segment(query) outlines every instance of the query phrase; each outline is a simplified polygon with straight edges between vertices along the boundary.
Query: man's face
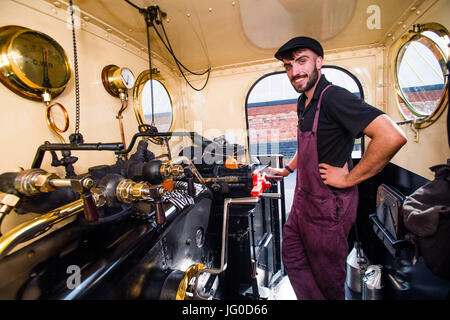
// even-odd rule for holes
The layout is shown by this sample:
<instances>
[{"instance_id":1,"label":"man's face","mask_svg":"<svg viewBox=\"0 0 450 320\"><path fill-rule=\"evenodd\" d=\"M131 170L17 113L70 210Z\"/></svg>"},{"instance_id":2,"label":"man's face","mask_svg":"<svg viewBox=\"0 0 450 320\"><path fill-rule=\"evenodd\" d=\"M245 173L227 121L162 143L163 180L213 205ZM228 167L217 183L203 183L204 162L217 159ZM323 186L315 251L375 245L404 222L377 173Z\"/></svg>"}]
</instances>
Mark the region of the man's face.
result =
<instances>
[{"instance_id":1,"label":"man's face","mask_svg":"<svg viewBox=\"0 0 450 320\"><path fill-rule=\"evenodd\" d=\"M300 93L308 92L316 83L319 77L319 71L322 65L322 58L315 53L309 49L299 49L301 50L294 51L292 55L292 59L283 59L284 66L286 70L289 79L295 90Z\"/></svg>"}]
</instances>

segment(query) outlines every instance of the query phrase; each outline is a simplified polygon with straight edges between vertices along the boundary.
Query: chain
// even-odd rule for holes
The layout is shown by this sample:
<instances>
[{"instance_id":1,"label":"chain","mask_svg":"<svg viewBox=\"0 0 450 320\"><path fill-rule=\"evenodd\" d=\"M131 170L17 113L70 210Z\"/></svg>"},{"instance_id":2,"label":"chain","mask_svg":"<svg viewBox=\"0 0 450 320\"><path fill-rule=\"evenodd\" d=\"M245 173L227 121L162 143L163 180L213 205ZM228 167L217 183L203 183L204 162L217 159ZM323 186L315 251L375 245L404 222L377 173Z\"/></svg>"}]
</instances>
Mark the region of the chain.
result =
<instances>
[{"instance_id":1,"label":"chain","mask_svg":"<svg viewBox=\"0 0 450 320\"><path fill-rule=\"evenodd\" d=\"M79 83L78 65L77 52L76 38L75 29L75 25L73 11L73 7L72 0L70 0L70 10L72 26L73 45L74 57L75 82L76 105L76 116L75 133L79 135L80 117L80 104Z\"/></svg>"}]
</instances>

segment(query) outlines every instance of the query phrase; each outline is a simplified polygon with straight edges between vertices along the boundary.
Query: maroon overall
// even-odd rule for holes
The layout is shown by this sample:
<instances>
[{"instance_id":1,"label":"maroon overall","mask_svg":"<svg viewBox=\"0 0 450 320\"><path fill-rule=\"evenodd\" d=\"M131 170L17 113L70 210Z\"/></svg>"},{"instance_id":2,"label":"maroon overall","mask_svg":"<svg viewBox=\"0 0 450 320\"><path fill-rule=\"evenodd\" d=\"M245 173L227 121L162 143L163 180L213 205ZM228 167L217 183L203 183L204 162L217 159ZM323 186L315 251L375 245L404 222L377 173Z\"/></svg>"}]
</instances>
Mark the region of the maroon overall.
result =
<instances>
[{"instance_id":1,"label":"maroon overall","mask_svg":"<svg viewBox=\"0 0 450 320\"><path fill-rule=\"evenodd\" d=\"M337 189L333 190L323 183L318 166L317 139L317 128L323 93L332 85L328 85L322 92L319 99L315 116L312 131L304 132L298 131L298 156L297 175L295 193L292 208L283 230L282 254L284 267L298 299L345 299L344 283L346 274L345 269L346 258L348 251L347 236L352 225L355 221L358 201L358 192L356 186L345 189Z\"/></svg>"}]
</instances>

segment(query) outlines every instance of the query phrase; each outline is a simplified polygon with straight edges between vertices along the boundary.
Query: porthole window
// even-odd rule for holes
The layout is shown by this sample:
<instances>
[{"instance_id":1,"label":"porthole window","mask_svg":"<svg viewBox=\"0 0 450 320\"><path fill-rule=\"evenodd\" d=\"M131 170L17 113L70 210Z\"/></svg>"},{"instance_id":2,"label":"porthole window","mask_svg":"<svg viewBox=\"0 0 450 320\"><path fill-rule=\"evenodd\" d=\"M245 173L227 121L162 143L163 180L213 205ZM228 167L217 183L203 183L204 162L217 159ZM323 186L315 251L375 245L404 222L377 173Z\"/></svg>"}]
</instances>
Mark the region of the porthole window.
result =
<instances>
[{"instance_id":1,"label":"porthole window","mask_svg":"<svg viewBox=\"0 0 450 320\"><path fill-rule=\"evenodd\" d=\"M400 111L403 117L407 120L414 120L418 128L426 127L435 121L445 109L447 96L446 86L447 82L446 75L448 72L446 65L449 55L449 48L448 50L449 38L448 32L442 25L434 24L415 25L413 30L400 39L397 46L394 64L394 74L397 93L397 99Z\"/></svg>"},{"instance_id":2,"label":"porthole window","mask_svg":"<svg viewBox=\"0 0 450 320\"><path fill-rule=\"evenodd\" d=\"M153 83L154 109L154 115L153 117L151 105L152 103L152 98L150 84L150 80L145 83L142 95L142 101L143 113L146 121L149 125L153 121L159 132L167 132L170 130L172 123L172 105L171 100L169 94L167 90L161 82L157 80L151 80Z\"/></svg>"},{"instance_id":3,"label":"porthole window","mask_svg":"<svg viewBox=\"0 0 450 320\"><path fill-rule=\"evenodd\" d=\"M142 126L149 125L155 127L159 133L169 132L173 130L173 112L172 101L169 92L164 84L164 80L160 74L154 74L151 80L149 70L145 70L137 78L133 93L135 112L139 125ZM160 144L164 143L162 139L154 136L151 140L156 143Z\"/></svg>"}]
</instances>

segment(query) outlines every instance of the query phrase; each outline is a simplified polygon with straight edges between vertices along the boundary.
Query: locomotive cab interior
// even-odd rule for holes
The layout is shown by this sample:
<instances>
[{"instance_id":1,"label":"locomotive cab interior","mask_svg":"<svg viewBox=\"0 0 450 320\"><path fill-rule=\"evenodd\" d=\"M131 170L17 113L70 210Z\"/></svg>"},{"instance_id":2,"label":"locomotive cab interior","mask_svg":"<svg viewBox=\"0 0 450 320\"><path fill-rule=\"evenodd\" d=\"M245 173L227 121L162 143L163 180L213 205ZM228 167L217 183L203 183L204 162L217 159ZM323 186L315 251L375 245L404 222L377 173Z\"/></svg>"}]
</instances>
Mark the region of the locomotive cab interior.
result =
<instances>
[{"instance_id":1,"label":"locomotive cab interior","mask_svg":"<svg viewBox=\"0 0 450 320\"><path fill-rule=\"evenodd\" d=\"M283 266L282 251L283 227L291 210L295 186L295 173L283 179L272 174L268 167L283 168L297 150L297 94L290 84L282 63L273 57L277 49L290 38L303 35L319 39L324 47L323 73L329 81L346 89L387 114L404 132L409 141L379 173L358 185L359 197L357 217L348 237L345 300L450 300L449 208L448 177L450 134L448 108L450 2L446 0L322 0L318 1L292 0L175 0L3 0L0 15L0 95L3 107L0 122L3 153L0 163L0 300L184 300L249 301L296 300ZM352 156L354 166L360 161L371 139L363 136L355 140ZM433 228L424 230L426 219L433 219Z\"/></svg>"}]
</instances>

